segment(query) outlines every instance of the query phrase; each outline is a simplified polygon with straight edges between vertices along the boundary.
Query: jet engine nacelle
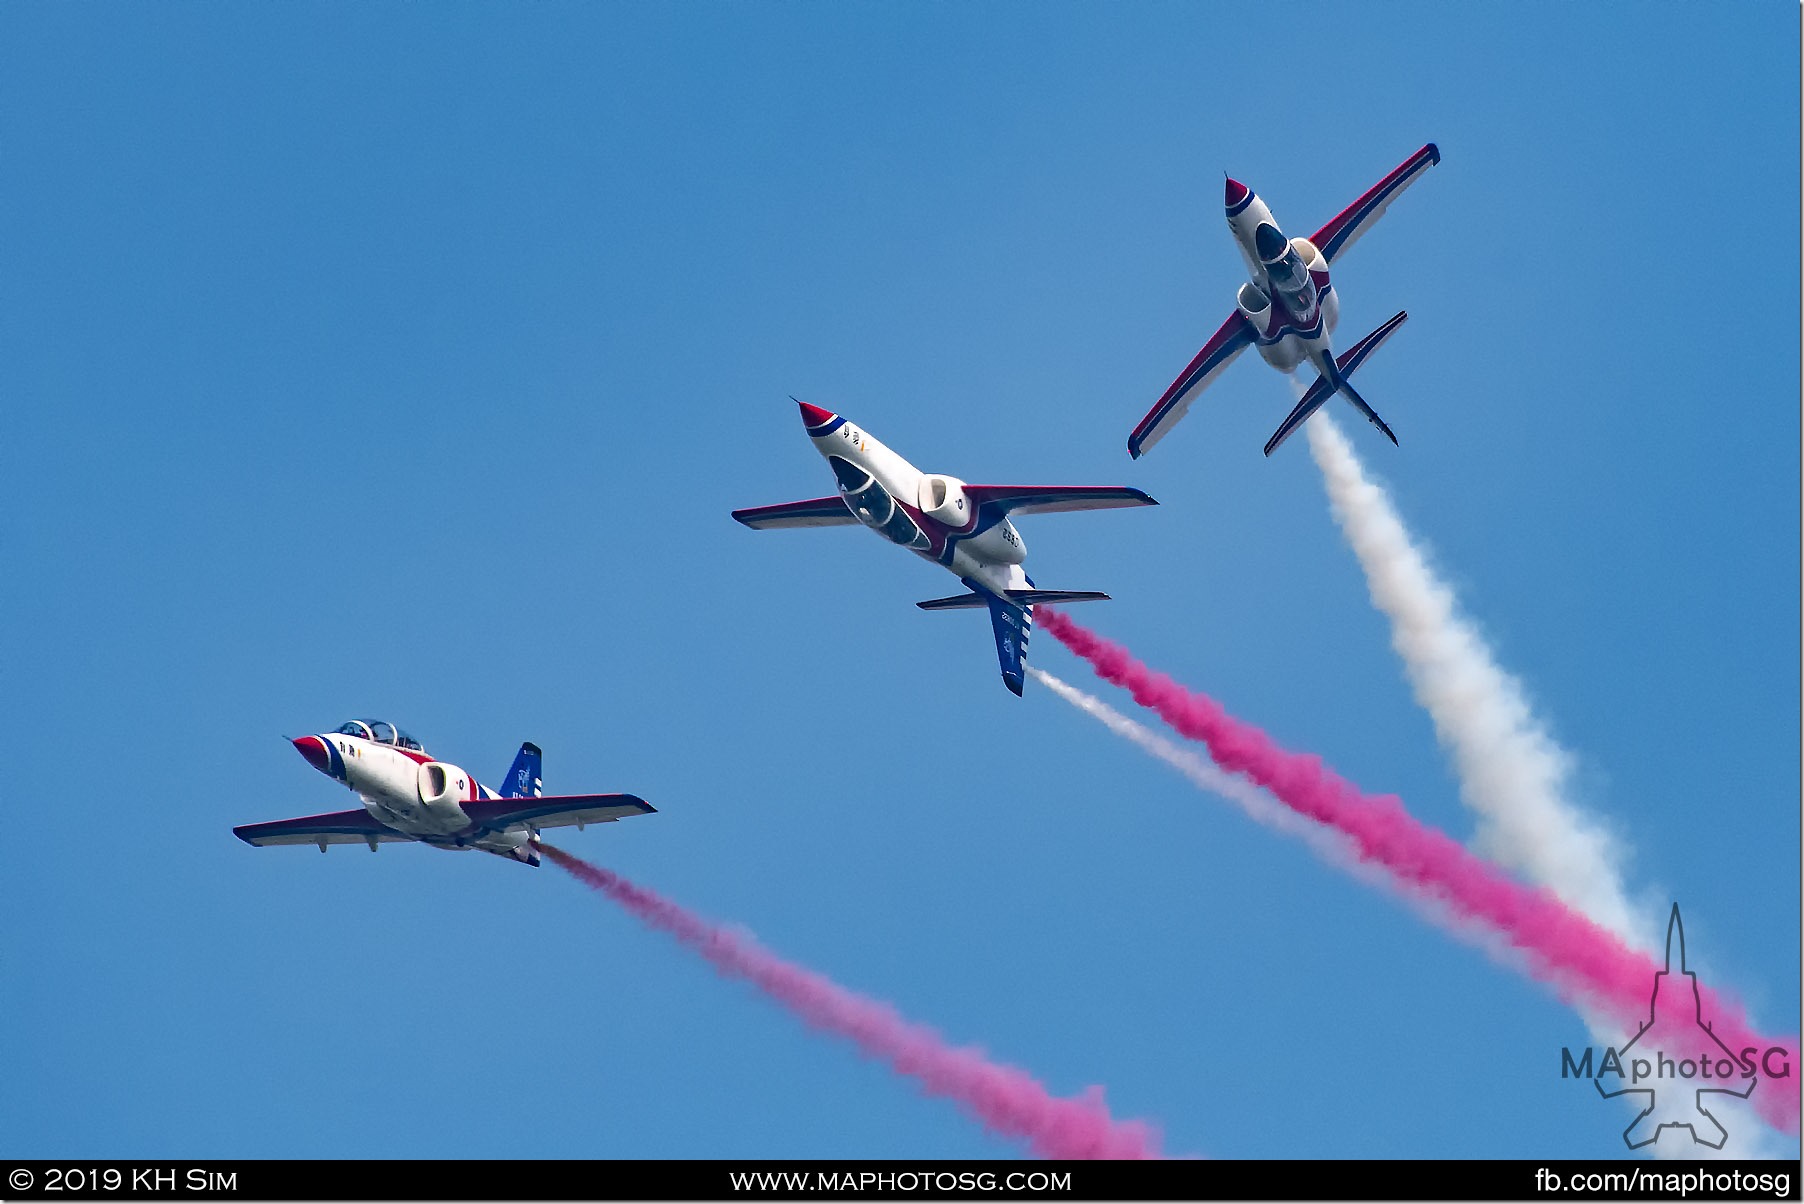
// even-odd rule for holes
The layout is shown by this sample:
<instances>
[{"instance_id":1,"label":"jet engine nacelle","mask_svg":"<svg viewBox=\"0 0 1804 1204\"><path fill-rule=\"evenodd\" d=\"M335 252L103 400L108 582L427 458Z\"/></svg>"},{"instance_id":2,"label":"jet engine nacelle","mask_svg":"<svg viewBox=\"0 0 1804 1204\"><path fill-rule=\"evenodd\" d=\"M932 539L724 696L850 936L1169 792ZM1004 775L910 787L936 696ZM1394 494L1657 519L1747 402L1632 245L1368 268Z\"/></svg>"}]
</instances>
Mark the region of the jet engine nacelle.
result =
<instances>
[{"instance_id":1,"label":"jet engine nacelle","mask_svg":"<svg viewBox=\"0 0 1804 1204\"><path fill-rule=\"evenodd\" d=\"M1327 263L1320 252L1310 240L1300 237L1290 239L1290 246L1306 269L1313 272L1327 273L1328 269Z\"/></svg>"},{"instance_id":2,"label":"jet engine nacelle","mask_svg":"<svg viewBox=\"0 0 1804 1204\"><path fill-rule=\"evenodd\" d=\"M419 765L417 777L418 794L421 802L431 808L443 809L476 798L475 780L463 769L448 763L430 761Z\"/></svg>"},{"instance_id":3,"label":"jet engine nacelle","mask_svg":"<svg viewBox=\"0 0 1804 1204\"><path fill-rule=\"evenodd\" d=\"M968 524L974 510L964 490L964 482L956 478L939 474L929 474L922 477L918 488L917 509L952 528L963 528Z\"/></svg>"},{"instance_id":4,"label":"jet engine nacelle","mask_svg":"<svg viewBox=\"0 0 1804 1204\"><path fill-rule=\"evenodd\" d=\"M1026 554L1025 542L1011 521L1006 517L973 538L965 540L961 548L989 563L1001 565L1018 565L1024 561Z\"/></svg>"},{"instance_id":5,"label":"jet engine nacelle","mask_svg":"<svg viewBox=\"0 0 1804 1204\"><path fill-rule=\"evenodd\" d=\"M1269 297L1253 283L1245 283L1240 286L1236 300L1237 305L1241 313L1258 333L1263 334L1267 329L1271 314L1271 305Z\"/></svg>"}]
</instances>

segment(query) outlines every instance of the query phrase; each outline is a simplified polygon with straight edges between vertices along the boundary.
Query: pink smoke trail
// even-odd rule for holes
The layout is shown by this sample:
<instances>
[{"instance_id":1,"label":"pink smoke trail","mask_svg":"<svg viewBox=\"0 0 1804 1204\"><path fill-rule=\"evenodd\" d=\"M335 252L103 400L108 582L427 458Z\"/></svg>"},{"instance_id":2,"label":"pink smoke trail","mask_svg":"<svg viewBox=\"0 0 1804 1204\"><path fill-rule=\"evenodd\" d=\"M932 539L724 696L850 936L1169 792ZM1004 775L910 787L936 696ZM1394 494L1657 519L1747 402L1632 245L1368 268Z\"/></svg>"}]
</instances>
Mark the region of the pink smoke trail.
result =
<instances>
[{"instance_id":1,"label":"pink smoke trail","mask_svg":"<svg viewBox=\"0 0 1804 1204\"><path fill-rule=\"evenodd\" d=\"M1217 701L1141 664L1123 647L1085 629L1062 614L1041 607L1040 624L1106 680L1129 691L1138 704L1158 714L1175 732L1204 744L1218 765L1265 788L1291 809L1349 835L1361 860L1386 869L1403 889L1429 895L1461 917L1489 926L1526 956L1529 973L1565 997L1583 995L1634 1032L1648 1017L1657 964L1546 891L1521 885L1443 833L1412 818L1395 795L1369 796L1324 766L1320 758L1286 751L1258 727L1231 717ZM1700 988L1704 1018L1730 1050L1783 1048L1792 1077L1773 1079L1750 1100L1767 1120L1788 1132L1798 1131L1798 1039L1773 1040L1756 1034L1740 1010L1708 988Z\"/></svg>"},{"instance_id":2,"label":"pink smoke trail","mask_svg":"<svg viewBox=\"0 0 1804 1204\"><path fill-rule=\"evenodd\" d=\"M920 1081L928 1094L953 1098L994 1133L1027 1140L1037 1156L1062 1159L1147 1159L1160 1157L1155 1131L1142 1121L1115 1121L1104 1106L1101 1089L1092 1087L1079 1100L1056 1098L1025 1071L989 1062L977 1049L949 1047L933 1029L907 1021L890 1005L855 994L810 971L783 960L750 941L714 925L649 890L541 841L538 847L559 867L617 902L648 926L664 931L705 957L724 975L749 981L811 1026L852 1040L863 1052Z\"/></svg>"}]
</instances>

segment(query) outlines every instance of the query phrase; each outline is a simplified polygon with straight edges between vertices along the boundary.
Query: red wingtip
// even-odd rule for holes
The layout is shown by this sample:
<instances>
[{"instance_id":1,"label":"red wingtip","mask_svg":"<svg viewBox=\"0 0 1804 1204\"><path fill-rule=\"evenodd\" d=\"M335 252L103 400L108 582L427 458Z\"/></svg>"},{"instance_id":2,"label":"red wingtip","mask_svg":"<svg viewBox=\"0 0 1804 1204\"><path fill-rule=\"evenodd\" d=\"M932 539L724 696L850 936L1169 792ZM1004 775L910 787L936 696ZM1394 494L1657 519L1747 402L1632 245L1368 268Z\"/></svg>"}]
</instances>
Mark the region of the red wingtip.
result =
<instances>
[{"instance_id":1,"label":"red wingtip","mask_svg":"<svg viewBox=\"0 0 1804 1204\"><path fill-rule=\"evenodd\" d=\"M318 736L310 735L292 739L292 742L297 751L317 770L329 773L330 761L324 744Z\"/></svg>"},{"instance_id":2,"label":"red wingtip","mask_svg":"<svg viewBox=\"0 0 1804 1204\"><path fill-rule=\"evenodd\" d=\"M802 419L806 427L811 429L824 425L833 421L835 417L833 413L807 403L798 401Z\"/></svg>"},{"instance_id":3,"label":"red wingtip","mask_svg":"<svg viewBox=\"0 0 1804 1204\"><path fill-rule=\"evenodd\" d=\"M1225 188L1225 207L1232 207L1241 203L1249 194L1250 190L1243 184L1231 178L1227 178Z\"/></svg>"}]
</instances>

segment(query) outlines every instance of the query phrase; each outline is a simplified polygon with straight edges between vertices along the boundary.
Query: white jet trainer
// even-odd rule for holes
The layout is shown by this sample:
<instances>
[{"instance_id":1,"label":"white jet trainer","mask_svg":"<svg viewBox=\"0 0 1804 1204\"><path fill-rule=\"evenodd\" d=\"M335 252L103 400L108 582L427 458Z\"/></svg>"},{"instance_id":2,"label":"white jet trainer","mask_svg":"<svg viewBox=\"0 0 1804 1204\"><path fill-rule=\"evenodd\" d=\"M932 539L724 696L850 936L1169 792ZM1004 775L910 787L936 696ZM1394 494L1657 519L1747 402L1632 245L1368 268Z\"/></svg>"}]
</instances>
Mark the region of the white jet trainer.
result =
<instances>
[{"instance_id":1,"label":"white jet trainer","mask_svg":"<svg viewBox=\"0 0 1804 1204\"><path fill-rule=\"evenodd\" d=\"M537 867L541 859L536 843L540 828L607 822L656 811L642 799L628 794L542 796L542 751L533 743L523 743L499 792L481 784L463 768L433 759L415 739L387 722L352 720L333 732L294 738L291 743L312 766L355 792L364 806L356 810L236 827L233 833L254 846L315 844L323 854L330 844L366 844L373 853L382 842L417 841L448 850L481 850Z\"/></svg>"},{"instance_id":2,"label":"white jet trainer","mask_svg":"<svg viewBox=\"0 0 1804 1204\"><path fill-rule=\"evenodd\" d=\"M1394 198L1441 158L1437 146L1428 143L1308 239L1285 237L1264 201L1238 180L1226 179L1225 208L1228 226L1252 278L1237 292L1236 308L1128 437L1130 456L1142 456L1182 418L1191 403L1244 348L1255 345L1266 362L1288 374L1307 360L1321 373L1263 448L1267 457L1317 409L1338 391L1395 444L1396 436L1346 380L1407 318L1407 312L1399 312L1340 356L1333 355L1329 340L1339 317L1339 299L1329 275L1330 264L1377 220Z\"/></svg>"},{"instance_id":3,"label":"white jet trainer","mask_svg":"<svg viewBox=\"0 0 1804 1204\"><path fill-rule=\"evenodd\" d=\"M924 611L987 607L990 612L1003 681L1014 694L1022 694L1033 604L1108 599L1104 592L1039 590L1022 568L1026 546L1009 516L1153 505L1158 503L1137 488L1103 487L971 485L950 476L923 473L859 427L824 409L798 401L807 435L832 468L839 485L839 495L734 511L733 518L753 529L863 524L896 544L942 566L958 576L971 593L917 603Z\"/></svg>"}]
</instances>

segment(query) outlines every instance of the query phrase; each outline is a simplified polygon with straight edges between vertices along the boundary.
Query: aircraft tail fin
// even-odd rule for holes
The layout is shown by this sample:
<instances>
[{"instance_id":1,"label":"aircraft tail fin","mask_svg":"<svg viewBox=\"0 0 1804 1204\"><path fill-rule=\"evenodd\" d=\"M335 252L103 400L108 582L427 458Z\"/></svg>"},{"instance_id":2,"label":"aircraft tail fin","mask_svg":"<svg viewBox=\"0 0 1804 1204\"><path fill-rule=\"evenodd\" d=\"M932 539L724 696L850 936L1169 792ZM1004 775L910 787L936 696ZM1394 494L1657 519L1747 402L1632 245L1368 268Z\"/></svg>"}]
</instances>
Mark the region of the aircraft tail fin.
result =
<instances>
[{"instance_id":1,"label":"aircraft tail fin","mask_svg":"<svg viewBox=\"0 0 1804 1204\"><path fill-rule=\"evenodd\" d=\"M1018 566L1013 566L1010 579L1014 584L999 591L968 576L962 580L973 589L970 593L916 603L923 610L972 609L986 606L990 613L1001 675L1007 688L1018 696L1022 695L1025 678L1027 646L1031 631L1033 606L1038 603L1066 603L1108 599L1109 595L1095 591L1044 590L1037 587Z\"/></svg>"},{"instance_id":2,"label":"aircraft tail fin","mask_svg":"<svg viewBox=\"0 0 1804 1204\"><path fill-rule=\"evenodd\" d=\"M1309 388L1264 447L1264 455L1269 456L1317 409L1337 392L1341 393L1395 444L1396 436L1351 385L1347 378L1408 319L1406 311L1401 311L1340 355L1331 359L1324 356L1320 364L1324 372Z\"/></svg>"},{"instance_id":3,"label":"aircraft tail fin","mask_svg":"<svg viewBox=\"0 0 1804 1204\"><path fill-rule=\"evenodd\" d=\"M1008 689L1018 696L1023 694L1027 646L1032 624L1032 605L994 596L987 598L1002 678Z\"/></svg>"},{"instance_id":4,"label":"aircraft tail fin","mask_svg":"<svg viewBox=\"0 0 1804 1204\"><path fill-rule=\"evenodd\" d=\"M510 768L500 793L501 798L536 798L542 796L542 753L539 747L530 742L524 742Z\"/></svg>"}]
</instances>

